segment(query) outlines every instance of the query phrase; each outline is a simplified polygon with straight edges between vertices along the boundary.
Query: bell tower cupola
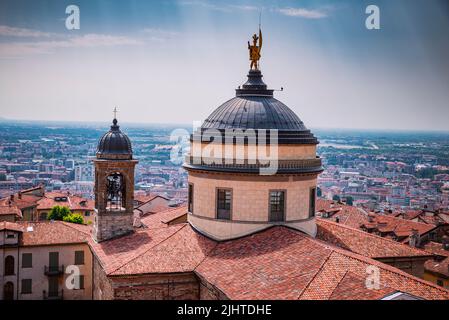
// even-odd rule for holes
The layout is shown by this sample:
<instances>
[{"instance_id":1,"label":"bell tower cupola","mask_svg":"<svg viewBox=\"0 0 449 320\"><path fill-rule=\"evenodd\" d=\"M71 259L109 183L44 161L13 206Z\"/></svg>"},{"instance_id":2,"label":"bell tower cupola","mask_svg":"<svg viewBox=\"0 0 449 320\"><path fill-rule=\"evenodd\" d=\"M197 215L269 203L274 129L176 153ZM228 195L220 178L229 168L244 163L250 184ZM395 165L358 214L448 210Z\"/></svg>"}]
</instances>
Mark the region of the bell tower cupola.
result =
<instances>
[{"instance_id":1,"label":"bell tower cupola","mask_svg":"<svg viewBox=\"0 0 449 320\"><path fill-rule=\"evenodd\" d=\"M109 131L103 135L98 144L96 155L94 162L95 168L95 206L96 214L93 231L94 240L98 242L118 237L133 232L134 173L135 167L138 162L133 159L132 148L130 140L127 135L121 131L116 118L114 118L113 123Z\"/></svg>"}]
</instances>

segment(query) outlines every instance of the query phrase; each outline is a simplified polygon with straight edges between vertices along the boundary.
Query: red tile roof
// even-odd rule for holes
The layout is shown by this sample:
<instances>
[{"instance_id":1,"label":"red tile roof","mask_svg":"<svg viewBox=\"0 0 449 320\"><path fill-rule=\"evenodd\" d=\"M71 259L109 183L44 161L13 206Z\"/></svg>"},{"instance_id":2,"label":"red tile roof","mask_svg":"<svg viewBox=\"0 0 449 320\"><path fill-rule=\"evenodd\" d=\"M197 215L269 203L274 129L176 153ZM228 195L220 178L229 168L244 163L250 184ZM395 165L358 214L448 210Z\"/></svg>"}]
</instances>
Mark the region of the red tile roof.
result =
<instances>
[{"instance_id":1,"label":"red tile roof","mask_svg":"<svg viewBox=\"0 0 449 320\"><path fill-rule=\"evenodd\" d=\"M334 222L338 216L339 223L347 225L352 227L359 228L361 224L368 222L368 216L362 209L352 206L341 204L334 201L330 200L317 199L316 206L317 211L327 211L333 213L331 218Z\"/></svg>"},{"instance_id":2,"label":"red tile roof","mask_svg":"<svg viewBox=\"0 0 449 320\"><path fill-rule=\"evenodd\" d=\"M432 253L403 244L395 241L362 231L362 230L354 228L337 223L329 221L326 219L317 218L317 238L342 248L362 255L367 257L376 258L399 257L410 257L414 256L431 257Z\"/></svg>"},{"instance_id":3,"label":"red tile roof","mask_svg":"<svg viewBox=\"0 0 449 320\"><path fill-rule=\"evenodd\" d=\"M378 289L374 290L368 289L366 285L366 278L362 278L351 272L347 272L330 296L329 300L379 300L398 291L392 289L385 285L385 284Z\"/></svg>"},{"instance_id":4,"label":"red tile roof","mask_svg":"<svg viewBox=\"0 0 449 320\"><path fill-rule=\"evenodd\" d=\"M425 249L434 253L438 255L445 256L446 258L442 260L430 260L426 261L424 267L426 271L431 272L444 277L449 278L449 250L443 249L442 243L428 242L424 247Z\"/></svg>"},{"instance_id":5,"label":"red tile roof","mask_svg":"<svg viewBox=\"0 0 449 320\"><path fill-rule=\"evenodd\" d=\"M376 229L382 232L388 233L392 233L400 238L405 238L402 242L408 242L408 238L412 233L415 228L421 236L431 231L437 226L403 219L390 216L384 215L371 214L373 218L373 222L362 225L364 226Z\"/></svg>"},{"instance_id":6,"label":"red tile roof","mask_svg":"<svg viewBox=\"0 0 449 320\"><path fill-rule=\"evenodd\" d=\"M26 246L55 245L70 244L87 243L90 238L90 226L80 225L59 221L55 221L53 222L22 222L18 223L25 229L22 235L21 245Z\"/></svg>"},{"instance_id":7,"label":"red tile roof","mask_svg":"<svg viewBox=\"0 0 449 320\"><path fill-rule=\"evenodd\" d=\"M20 209L14 203L8 199L3 199L1 200L0 201L0 215L13 215L20 219L21 217L22 219L22 213Z\"/></svg>"},{"instance_id":8,"label":"red tile roof","mask_svg":"<svg viewBox=\"0 0 449 320\"><path fill-rule=\"evenodd\" d=\"M4 222L0 222L0 231L7 230L12 231L23 232L24 230L23 226L22 226L19 224L10 222L2 221Z\"/></svg>"},{"instance_id":9,"label":"red tile roof","mask_svg":"<svg viewBox=\"0 0 449 320\"><path fill-rule=\"evenodd\" d=\"M186 214L187 214L187 206L180 206L182 207L171 208L155 213L147 215L141 219L141 222L149 228L153 228L166 227L170 221L174 220Z\"/></svg>"},{"instance_id":10,"label":"red tile roof","mask_svg":"<svg viewBox=\"0 0 449 320\"><path fill-rule=\"evenodd\" d=\"M55 192L47 192L44 197L40 198L37 202L38 205L37 210L49 210L55 206L64 206L68 208L73 211L77 210L78 211L94 211L94 200L86 199L76 196L65 193ZM67 197L67 201L57 201L54 199L58 197Z\"/></svg>"},{"instance_id":11,"label":"red tile roof","mask_svg":"<svg viewBox=\"0 0 449 320\"><path fill-rule=\"evenodd\" d=\"M366 279L368 267L373 266L379 268L381 288L388 286L395 290L427 299L449 299L449 291L377 261L336 247L303 234L301 232L283 227L274 227L267 230L247 237L218 244L207 257L195 270L198 275L232 299L331 299L334 292L348 272L354 274L359 278Z\"/></svg>"}]
</instances>

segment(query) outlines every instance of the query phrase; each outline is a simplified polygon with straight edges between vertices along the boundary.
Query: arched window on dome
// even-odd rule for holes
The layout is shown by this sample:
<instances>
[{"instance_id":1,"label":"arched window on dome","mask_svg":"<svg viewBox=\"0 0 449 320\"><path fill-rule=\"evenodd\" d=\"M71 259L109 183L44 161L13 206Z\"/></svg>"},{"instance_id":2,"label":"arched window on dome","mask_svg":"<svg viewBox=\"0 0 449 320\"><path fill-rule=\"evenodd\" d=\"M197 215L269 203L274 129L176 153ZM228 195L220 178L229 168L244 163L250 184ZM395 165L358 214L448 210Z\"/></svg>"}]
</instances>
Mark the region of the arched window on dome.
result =
<instances>
[{"instance_id":1,"label":"arched window on dome","mask_svg":"<svg viewBox=\"0 0 449 320\"><path fill-rule=\"evenodd\" d=\"M106 208L109 210L125 210L126 205L125 201L126 197L126 192L125 181L124 176L120 173L113 173L107 177L107 201Z\"/></svg>"}]
</instances>

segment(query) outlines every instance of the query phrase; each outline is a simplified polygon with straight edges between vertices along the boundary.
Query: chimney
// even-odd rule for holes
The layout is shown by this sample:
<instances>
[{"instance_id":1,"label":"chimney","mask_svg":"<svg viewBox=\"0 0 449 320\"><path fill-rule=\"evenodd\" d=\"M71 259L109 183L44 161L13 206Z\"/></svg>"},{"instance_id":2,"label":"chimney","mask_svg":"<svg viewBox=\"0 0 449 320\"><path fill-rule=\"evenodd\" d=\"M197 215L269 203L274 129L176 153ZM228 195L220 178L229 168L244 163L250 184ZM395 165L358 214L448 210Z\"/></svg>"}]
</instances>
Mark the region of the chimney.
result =
<instances>
[{"instance_id":1,"label":"chimney","mask_svg":"<svg viewBox=\"0 0 449 320\"><path fill-rule=\"evenodd\" d=\"M443 249L449 251L449 237L445 236L443 236L442 241L442 245Z\"/></svg>"},{"instance_id":2,"label":"chimney","mask_svg":"<svg viewBox=\"0 0 449 320\"><path fill-rule=\"evenodd\" d=\"M11 194L10 196L10 200L13 201L14 201L14 194Z\"/></svg>"},{"instance_id":3,"label":"chimney","mask_svg":"<svg viewBox=\"0 0 449 320\"><path fill-rule=\"evenodd\" d=\"M409 237L409 245L413 247L419 247L420 245L420 237L419 233L417 229L412 229L412 232Z\"/></svg>"},{"instance_id":4,"label":"chimney","mask_svg":"<svg viewBox=\"0 0 449 320\"><path fill-rule=\"evenodd\" d=\"M133 227L138 228L142 227L142 225L140 214L138 210L137 209L134 213L133 218Z\"/></svg>"},{"instance_id":5,"label":"chimney","mask_svg":"<svg viewBox=\"0 0 449 320\"><path fill-rule=\"evenodd\" d=\"M20 190L18 193L18 199L22 199L22 193Z\"/></svg>"},{"instance_id":6,"label":"chimney","mask_svg":"<svg viewBox=\"0 0 449 320\"><path fill-rule=\"evenodd\" d=\"M335 222L338 223L340 222L340 218L338 217L336 217Z\"/></svg>"}]
</instances>

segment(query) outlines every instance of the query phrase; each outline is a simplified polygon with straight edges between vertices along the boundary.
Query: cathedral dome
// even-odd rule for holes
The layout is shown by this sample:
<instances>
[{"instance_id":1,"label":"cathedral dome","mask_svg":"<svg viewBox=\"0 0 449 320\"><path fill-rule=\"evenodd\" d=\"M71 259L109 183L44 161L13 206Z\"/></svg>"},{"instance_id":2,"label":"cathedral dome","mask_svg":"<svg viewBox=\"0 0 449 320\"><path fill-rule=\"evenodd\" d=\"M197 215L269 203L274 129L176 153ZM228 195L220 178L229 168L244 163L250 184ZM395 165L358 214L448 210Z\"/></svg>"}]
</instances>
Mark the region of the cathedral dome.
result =
<instances>
[{"instance_id":1,"label":"cathedral dome","mask_svg":"<svg viewBox=\"0 0 449 320\"><path fill-rule=\"evenodd\" d=\"M132 159L132 149L131 142L127 135L122 132L117 124L117 119L113 119L113 124L108 132L103 135L98 144L96 155L98 159L117 160L127 160Z\"/></svg>"},{"instance_id":2,"label":"cathedral dome","mask_svg":"<svg viewBox=\"0 0 449 320\"><path fill-rule=\"evenodd\" d=\"M229 100L216 109L204 122L201 127L202 131L209 129L216 129L222 131L228 129L240 129L244 130L248 129L261 130L278 130L279 138L279 143L286 144L318 144L317 140L295 113L287 106L273 97L273 90L268 89L262 78L261 70L250 70L248 76L248 80L243 86L236 89L236 97Z\"/></svg>"}]
</instances>

